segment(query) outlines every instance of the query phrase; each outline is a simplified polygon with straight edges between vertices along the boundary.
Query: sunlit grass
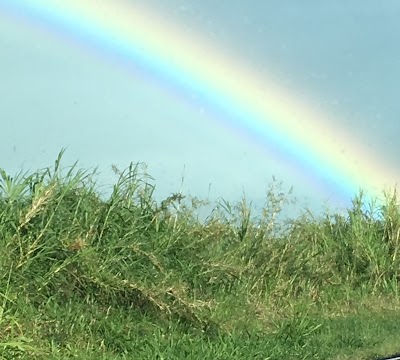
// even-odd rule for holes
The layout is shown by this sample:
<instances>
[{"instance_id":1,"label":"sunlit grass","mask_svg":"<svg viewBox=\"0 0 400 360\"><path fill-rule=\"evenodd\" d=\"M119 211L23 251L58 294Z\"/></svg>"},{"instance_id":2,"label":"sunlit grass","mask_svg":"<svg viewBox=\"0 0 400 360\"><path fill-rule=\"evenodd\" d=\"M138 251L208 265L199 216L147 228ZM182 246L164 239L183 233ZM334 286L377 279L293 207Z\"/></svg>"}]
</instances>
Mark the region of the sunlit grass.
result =
<instances>
[{"instance_id":1,"label":"sunlit grass","mask_svg":"<svg viewBox=\"0 0 400 360\"><path fill-rule=\"evenodd\" d=\"M400 210L396 193L386 194L385 205L365 204L362 192L357 196L345 215L327 213L315 217L306 212L295 219L282 221L282 212L292 196L283 192L275 181L268 187L265 208L256 215L244 197L238 204L219 201L204 222L195 215L206 202L177 193L160 202L154 200L154 188L139 164L131 164L124 172L113 167L118 178L107 199L99 193L95 174L72 167L61 168L61 152L53 167L30 174L11 176L0 169L0 359L64 359L72 357L86 359L277 359L284 357L299 359L370 359L396 352L400 315L399 289L400 259Z\"/></svg>"}]
</instances>

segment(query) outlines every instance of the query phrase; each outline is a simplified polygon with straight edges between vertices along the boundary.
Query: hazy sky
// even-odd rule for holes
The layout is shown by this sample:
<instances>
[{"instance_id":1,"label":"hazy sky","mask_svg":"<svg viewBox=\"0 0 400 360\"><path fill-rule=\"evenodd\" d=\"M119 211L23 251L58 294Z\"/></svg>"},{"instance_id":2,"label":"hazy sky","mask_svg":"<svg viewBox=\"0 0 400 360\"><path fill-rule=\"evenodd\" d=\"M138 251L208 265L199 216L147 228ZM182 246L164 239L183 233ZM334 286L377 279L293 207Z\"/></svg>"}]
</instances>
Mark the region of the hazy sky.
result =
<instances>
[{"instance_id":1,"label":"hazy sky","mask_svg":"<svg viewBox=\"0 0 400 360\"><path fill-rule=\"evenodd\" d=\"M90 51L77 40L58 34L53 25L35 25L33 17L12 8L13 0L0 0L0 112L2 139L0 146L0 167L10 172L41 168L52 164L61 148L67 148L63 164L70 165L76 160L85 168L98 166L105 182L110 182L111 163L124 168L131 162L145 161L161 197L181 188L181 178L184 177L183 191L197 196L238 200L244 191L255 204L261 204L265 196L265 190L273 175L284 182L286 188L293 186L301 204L318 209L327 199L313 193L306 183L297 181L285 166L268 156L250 141L245 141L213 119L212 111L195 98L176 96L167 86L145 76L131 63L121 64L99 50ZM248 1L230 0L145 0L146 7L178 26L187 34L198 34L232 56L236 54L248 67L274 75L281 85L297 91L322 112L334 115L335 119L378 157L396 169L400 169L400 146L398 140L400 132L400 40L400 2L396 0L277 1L257 0ZM336 196L333 192L327 196L334 202Z\"/></svg>"}]
</instances>

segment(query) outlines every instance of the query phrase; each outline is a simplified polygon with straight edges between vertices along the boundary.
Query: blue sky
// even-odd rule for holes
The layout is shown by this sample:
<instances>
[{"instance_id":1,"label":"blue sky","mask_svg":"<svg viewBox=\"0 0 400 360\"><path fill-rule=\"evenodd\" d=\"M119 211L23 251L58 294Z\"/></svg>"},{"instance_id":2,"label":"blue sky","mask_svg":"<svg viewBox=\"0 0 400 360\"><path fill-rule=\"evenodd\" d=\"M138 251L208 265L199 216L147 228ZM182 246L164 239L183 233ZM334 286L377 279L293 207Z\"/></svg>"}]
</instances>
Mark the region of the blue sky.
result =
<instances>
[{"instance_id":1,"label":"blue sky","mask_svg":"<svg viewBox=\"0 0 400 360\"><path fill-rule=\"evenodd\" d=\"M77 160L82 167L91 168L98 166L105 184L111 182L111 163L123 168L131 162L144 161L155 181L158 194L162 197L180 189L183 176L183 191L200 197L223 198L234 201L239 200L243 192L257 205L262 204L267 186L273 175L283 182L286 188L293 187L301 205L317 209L327 201L314 195L306 185L291 177L285 166L268 159L258 148L240 140L211 119L212 114L193 99L183 101L155 82L146 81L135 69L127 70L61 38L57 34L16 21L0 4L0 42L2 49L0 64L3 74L0 84L2 135L0 146L0 167L12 173L21 170L33 170L51 165L61 148L67 148L63 163L68 166ZM400 168L400 147L397 138L400 133L400 101L400 44L398 40L400 5L399 1L264 1L212 0L180 1L145 0L148 7L179 25L189 33L200 33L226 52L240 56L247 64L262 73L263 69L280 79L281 84L305 94L315 106L336 118L365 145L396 168Z\"/></svg>"}]
</instances>

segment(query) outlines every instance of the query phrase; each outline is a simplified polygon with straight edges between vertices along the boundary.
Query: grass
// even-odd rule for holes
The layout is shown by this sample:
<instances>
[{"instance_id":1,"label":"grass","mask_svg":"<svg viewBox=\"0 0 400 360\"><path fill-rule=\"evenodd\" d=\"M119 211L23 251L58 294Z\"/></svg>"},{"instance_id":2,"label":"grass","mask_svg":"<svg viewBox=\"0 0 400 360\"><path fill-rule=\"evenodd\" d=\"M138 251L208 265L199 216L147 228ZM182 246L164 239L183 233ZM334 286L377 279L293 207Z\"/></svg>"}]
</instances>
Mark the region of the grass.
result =
<instances>
[{"instance_id":1,"label":"grass","mask_svg":"<svg viewBox=\"0 0 400 360\"><path fill-rule=\"evenodd\" d=\"M60 169L61 152L53 167L30 174L19 174L13 177L0 169L0 359L283 359L374 359L400 351L398 340L400 317L399 285L400 267L400 210L395 192L387 195L385 205L365 204L362 192L357 196L345 215L326 213L319 217L306 213L293 220L278 220L289 195L283 194L276 183L271 184L263 211L256 217L245 199L235 205L222 201L214 207L205 221L200 221L196 215L205 202L176 193L159 203L154 200L154 187L138 165L131 164L123 173L114 168L118 178L108 197L101 196L95 181L96 175L76 168Z\"/></svg>"}]
</instances>

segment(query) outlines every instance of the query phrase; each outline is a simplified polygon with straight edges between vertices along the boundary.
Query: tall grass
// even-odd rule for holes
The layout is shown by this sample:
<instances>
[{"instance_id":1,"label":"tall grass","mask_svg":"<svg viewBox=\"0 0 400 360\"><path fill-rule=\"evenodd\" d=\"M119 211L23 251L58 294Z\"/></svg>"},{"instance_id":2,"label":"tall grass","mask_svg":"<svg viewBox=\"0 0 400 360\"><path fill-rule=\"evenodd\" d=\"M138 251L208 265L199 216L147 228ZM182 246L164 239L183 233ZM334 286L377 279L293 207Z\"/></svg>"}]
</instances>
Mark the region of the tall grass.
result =
<instances>
[{"instance_id":1,"label":"tall grass","mask_svg":"<svg viewBox=\"0 0 400 360\"><path fill-rule=\"evenodd\" d=\"M195 212L205 203L177 192L159 203L154 200L154 188L138 164L132 164L123 172L114 167L118 179L107 199L100 194L95 180L96 174L72 167L61 168L62 151L53 167L30 174L19 174L13 177L0 169L0 353L3 358L62 358L70 356L89 358L95 354L103 354L105 358L186 358L176 355L182 351L194 358L203 352L213 358L278 358L283 355L298 358L333 358L365 347L370 353L378 344L372 330L361 345L343 342L343 332L327 321L341 315L341 320L358 313L355 321L362 322L364 311L375 312L389 324L384 312L398 308L400 211L396 192L386 194L386 204L365 206L363 192L356 196L346 215L326 214L317 218L306 212L294 220L284 222L279 219L290 194L280 192L278 183L271 184L263 211L256 216L244 197L237 205L221 200L204 222L198 219Z\"/></svg>"}]
</instances>

